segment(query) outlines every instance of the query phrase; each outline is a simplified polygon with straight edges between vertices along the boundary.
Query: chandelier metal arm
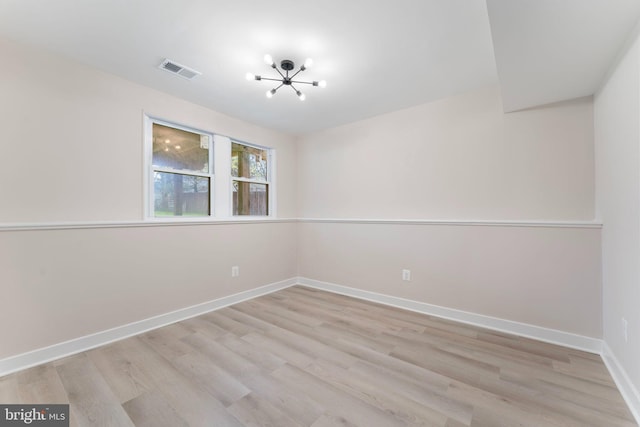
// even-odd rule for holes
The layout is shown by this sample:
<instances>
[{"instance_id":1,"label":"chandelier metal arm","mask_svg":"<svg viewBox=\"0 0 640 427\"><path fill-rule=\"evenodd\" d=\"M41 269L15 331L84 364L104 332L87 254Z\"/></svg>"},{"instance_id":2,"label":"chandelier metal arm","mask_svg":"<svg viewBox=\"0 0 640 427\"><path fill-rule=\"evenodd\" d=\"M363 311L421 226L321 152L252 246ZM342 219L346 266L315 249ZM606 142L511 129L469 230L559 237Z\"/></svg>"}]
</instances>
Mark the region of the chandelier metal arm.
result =
<instances>
[{"instance_id":1,"label":"chandelier metal arm","mask_svg":"<svg viewBox=\"0 0 640 427\"><path fill-rule=\"evenodd\" d=\"M291 80L291 84L292 83L307 84L314 85L314 82L298 81Z\"/></svg>"},{"instance_id":2,"label":"chandelier metal arm","mask_svg":"<svg viewBox=\"0 0 640 427\"><path fill-rule=\"evenodd\" d=\"M274 68L282 78L282 79L286 79L285 75L279 70L275 64L275 62L272 66L273 70ZM288 72L287 70L287 74L288 76Z\"/></svg>"},{"instance_id":3,"label":"chandelier metal arm","mask_svg":"<svg viewBox=\"0 0 640 427\"><path fill-rule=\"evenodd\" d=\"M307 69L305 68L307 67L301 66L303 67L300 67L298 71L290 77L292 79L301 72Z\"/></svg>"},{"instance_id":4,"label":"chandelier metal arm","mask_svg":"<svg viewBox=\"0 0 640 427\"><path fill-rule=\"evenodd\" d=\"M277 79L269 78L261 77L261 80L266 80L273 81L282 82L282 79Z\"/></svg>"}]
</instances>

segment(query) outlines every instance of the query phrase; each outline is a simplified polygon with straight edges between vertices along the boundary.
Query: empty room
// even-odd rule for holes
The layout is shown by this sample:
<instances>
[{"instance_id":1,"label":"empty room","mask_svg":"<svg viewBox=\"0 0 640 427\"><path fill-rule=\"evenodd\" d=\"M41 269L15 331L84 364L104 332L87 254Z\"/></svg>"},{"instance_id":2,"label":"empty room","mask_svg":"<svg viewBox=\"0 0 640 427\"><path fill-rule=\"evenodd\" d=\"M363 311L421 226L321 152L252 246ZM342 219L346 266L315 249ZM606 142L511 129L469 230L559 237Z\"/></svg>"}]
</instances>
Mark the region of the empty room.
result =
<instances>
[{"instance_id":1,"label":"empty room","mask_svg":"<svg viewBox=\"0 0 640 427\"><path fill-rule=\"evenodd\" d=\"M93 0L0 0L0 426L439 426L639 426L640 417L640 0L448 0L347 1Z\"/></svg>"}]
</instances>

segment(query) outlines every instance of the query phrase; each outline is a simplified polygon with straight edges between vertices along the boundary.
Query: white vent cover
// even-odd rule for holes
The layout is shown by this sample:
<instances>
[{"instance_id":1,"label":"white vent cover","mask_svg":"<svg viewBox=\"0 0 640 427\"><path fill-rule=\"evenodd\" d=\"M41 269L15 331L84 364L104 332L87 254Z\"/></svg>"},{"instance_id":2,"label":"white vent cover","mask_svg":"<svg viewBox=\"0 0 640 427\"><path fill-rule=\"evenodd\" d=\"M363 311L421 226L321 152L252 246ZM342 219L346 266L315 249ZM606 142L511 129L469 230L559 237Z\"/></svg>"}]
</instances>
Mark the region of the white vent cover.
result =
<instances>
[{"instance_id":1,"label":"white vent cover","mask_svg":"<svg viewBox=\"0 0 640 427\"><path fill-rule=\"evenodd\" d=\"M203 74L199 72L190 68L177 63L166 58L159 66L159 68L166 71L184 78L190 80L197 76Z\"/></svg>"}]
</instances>

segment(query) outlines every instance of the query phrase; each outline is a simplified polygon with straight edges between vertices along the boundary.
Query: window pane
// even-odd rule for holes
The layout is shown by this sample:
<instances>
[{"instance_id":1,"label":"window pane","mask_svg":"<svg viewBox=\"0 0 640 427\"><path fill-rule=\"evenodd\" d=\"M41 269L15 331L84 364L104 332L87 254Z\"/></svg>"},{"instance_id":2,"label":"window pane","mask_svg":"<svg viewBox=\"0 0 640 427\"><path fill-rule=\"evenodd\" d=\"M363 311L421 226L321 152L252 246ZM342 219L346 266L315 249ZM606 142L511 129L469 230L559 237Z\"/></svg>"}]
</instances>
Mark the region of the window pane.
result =
<instances>
[{"instance_id":1,"label":"window pane","mask_svg":"<svg viewBox=\"0 0 640 427\"><path fill-rule=\"evenodd\" d=\"M210 213L210 198L209 194L210 178L162 172L154 172L154 216L158 217L177 216L208 216Z\"/></svg>"},{"instance_id":2,"label":"window pane","mask_svg":"<svg viewBox=\"0 0 640 427\"><path fill-rule=\"evenodd\" d=\"M237 181L233 181L233 215L243 215L266 216L268 215L268 184L260 184Z\"/></svg>"},{"instance_id":3,"label":"window pane","mask_svg":"<svg viewBox=\"0 0 640 427\"><path fill-rule=\"evenodd\" d=\"M173 128L153 123L153 166L166 167L181 170L186 170L209 173L209 156L210 140L209 136Z\"/></svg>"},{"instance_id":4,"label":"window pane","mask_svg":"<svg viewBox=\"0 0 640 427\"><path fill-rule=\"evenodd\" d=\"M232 143L232 162L231 166L232 172L232 176L260 180L267 181L267 150L244 145L236 143Z\"/></svg>"}]
</instances>

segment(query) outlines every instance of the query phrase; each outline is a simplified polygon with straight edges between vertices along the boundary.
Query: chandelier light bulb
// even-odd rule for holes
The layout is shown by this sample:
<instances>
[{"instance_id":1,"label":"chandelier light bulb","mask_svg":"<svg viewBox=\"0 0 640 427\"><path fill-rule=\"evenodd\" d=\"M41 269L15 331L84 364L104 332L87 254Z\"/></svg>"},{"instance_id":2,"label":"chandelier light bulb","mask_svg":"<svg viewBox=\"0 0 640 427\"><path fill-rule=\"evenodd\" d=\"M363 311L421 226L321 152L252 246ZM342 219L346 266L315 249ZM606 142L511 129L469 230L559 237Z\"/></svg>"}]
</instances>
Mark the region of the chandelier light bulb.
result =
<instances>
[{"instance_id":1,"label":"chandelier light bulb","mask_svg":"<svg viewBox=\"0 0 640 427\"><path fill-rule=\"evenodd\" d=\"M304 63L304 67L306 68L310 68L313 64L313 60L311 58L307 58Z\"/></svg>"},{"instance_id":2,"label":"chandelier light bulb","mask_svg":"<svg viewBox=\"0 0 640 427\"><path fill-rule=\"evenodd\" d=\"M305 94L304 94L300 91L296 91L297 96L298 96L301 101L304 101L306 98Z\"/></svg>"},{"instance_id":3,"label":"chandelier light bulb","mask_svg":"<svg viewBox=\"0 0 640 427\"><path fill-rule=\"evenodd\" d=\"M276 91L274 90L276 89L271 89L266 92L266 97L268 98L272 98Z\"/></svg>"},{"instance_id":4,"label":"chandelier light bulb","mask_svg":"<svg viewBox=\"0 0 640 427\"><path fill-rule=\"evenodd\" d=\"M264 56L264 60L266 64L270 66L274 66L274 63L272 58L271 55L267 54Z\"/></svg>"},{"instance_id":5,"label":"chandelier light bulb","mask_svg":"<svg viewBox=\"0 0 640 427\"><path fill-rule=\"evenodd\" d=\"M318 86L322 88L326 88L327 84L326 80L322 80L318 82Z\"/></svg>"},{"instance_id":6,"label":"chandelier light bulb","mask_svg":"<svg viewBox=\"0 0 640 427\"><path fill-rule=\"evenodd\" d=\"M251 73L246 73L246 79L250 81L255 79L255 75Z\"/></svg>"}]
</instances>

